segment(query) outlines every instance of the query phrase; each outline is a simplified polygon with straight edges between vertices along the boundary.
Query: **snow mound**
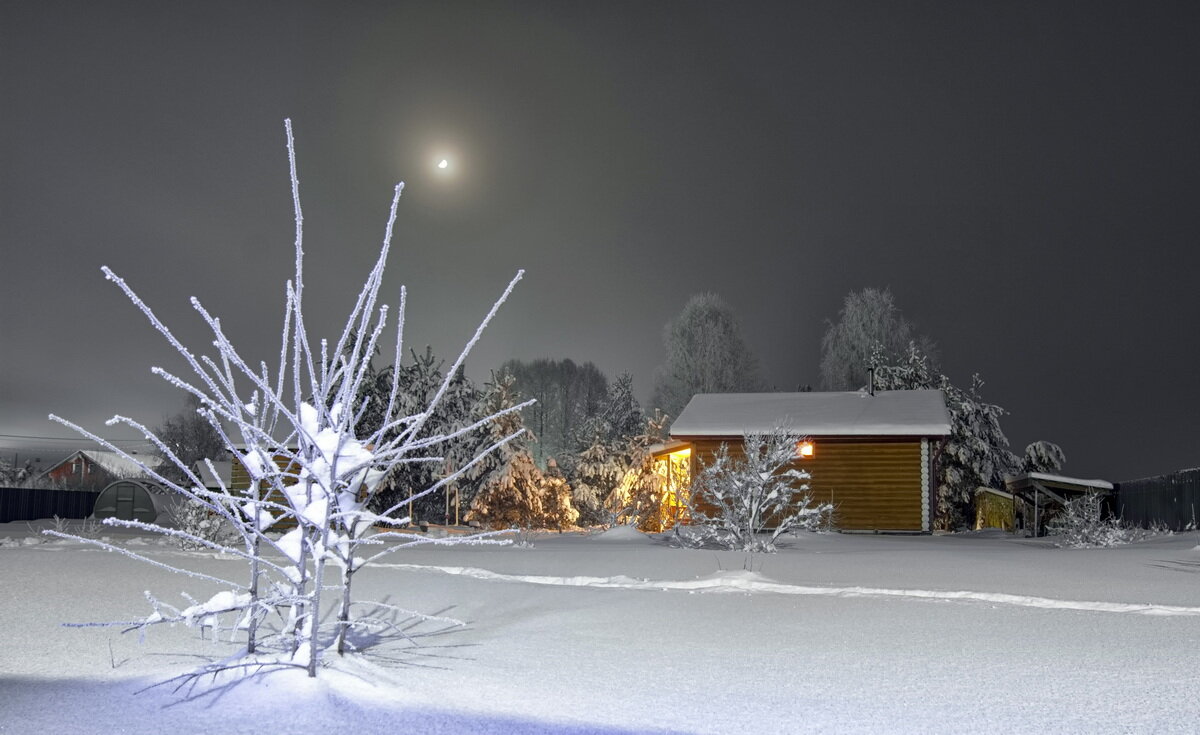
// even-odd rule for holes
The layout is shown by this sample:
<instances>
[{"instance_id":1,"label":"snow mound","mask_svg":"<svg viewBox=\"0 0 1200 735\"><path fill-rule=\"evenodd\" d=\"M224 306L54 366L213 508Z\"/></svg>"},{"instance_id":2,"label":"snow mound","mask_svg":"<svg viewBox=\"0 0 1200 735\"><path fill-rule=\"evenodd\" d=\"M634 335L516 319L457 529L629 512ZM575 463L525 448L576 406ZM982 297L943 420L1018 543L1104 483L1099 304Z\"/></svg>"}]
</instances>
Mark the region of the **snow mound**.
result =
<instances>
[{"instance_id":1,"label":"snow mound","mask_svg":"<svg viewBox=\"0 0 1200 735\"><path fill-rule=\"evenodd\" d=\"M616 526L590 537L589 540L598 542L609 543L653 543L653 539L640 531L635 526L629 525Z\"/></svg>"}]
</instances>

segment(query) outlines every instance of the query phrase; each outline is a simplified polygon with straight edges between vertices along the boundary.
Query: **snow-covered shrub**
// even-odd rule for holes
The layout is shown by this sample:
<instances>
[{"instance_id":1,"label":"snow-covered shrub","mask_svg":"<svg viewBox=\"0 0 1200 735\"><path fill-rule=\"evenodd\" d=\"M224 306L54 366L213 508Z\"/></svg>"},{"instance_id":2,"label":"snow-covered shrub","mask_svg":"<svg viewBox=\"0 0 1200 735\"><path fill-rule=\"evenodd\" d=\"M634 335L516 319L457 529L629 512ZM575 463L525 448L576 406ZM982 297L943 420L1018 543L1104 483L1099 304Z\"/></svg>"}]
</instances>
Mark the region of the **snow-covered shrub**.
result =
<instances>
[{"instance_id":1,"label":"snow-covered shrub","mask_svg":"<svg viewBox=\"0 0 1200 735\"><path fill-rule=\"evenodd\" d=\"M212 512L207 505L194 499L188 499L169 507L168 513L173 527L185 533L175 538L181 549L194 549L203 548L209 544L200 543L206 541L213 545L221 545L230 540L235 533L222 517Z\"/></svg>"},{"instance_id":2,"label":"snow-covered shrub","mask_svg":"<svg viewBox=\"0 0 1200 735\"><path fill-rule=\"evenodd\" d=\"M776 539L783 533L826 528L833 510L832 504L815 502L807 482L809 473L795 467L796 447L802 437L781 429L768 434L747 434L740 452L723 443L710 463L706 464L694 479L687 501L690 528L680 530L676 537L686 545L717 545L724 548L754 552L774 552Z\"/></svg>"},{"instance_id":3,"label":"snow-covered shrub","mask_svg":"<svg viewBox=\"0 0 1200 735\"><path fill-rule=\"evenodd\" d=\"M162 534L246 560L250 572L243 581L172 567L181 574L219 584L223 589L208 600L179 610L150 597L154 612L135 625L112 623L136 631L158 623L219 626L232 619L230 634L245 635L247 662L232 660L193 672L191 677L222 670L260 671L270 667L301 667L314 677L325 649L344 654L354 646L346 637L351 628L396 631L394 616L409 612L377 601L365 606L352 597L353 576L381 556L420 543L484 543L480 536L441 540L395 530L372 534L373 527L403 528L409 519L399 514L403 501L372 511L382 478L406 463L444 464L446 450L463 437L525 406L511 406L472 424L443 432L427 430L429 421L476 341L523 274L519 271L477 329L434 393L414 407L402 399L395 375L385 404L371 407L381 419L369 430L359 424L369 407L362 398L375 352L388 324L388 307L377 303L403 183L396 186L380 252L336 342L309 337L304 313L303 224L290 120L286 125L295 220L295 271L286 288L277 366L248 363L225 335L221 322L193 298L191 303L211 330L215 356L193 354L115 272L102 269L175 349L195 375L188 380L157 367L153 372L199 400L197 414L209 424L250 475L250 486L243 493L224 486L208 491L194 470L154 432L132 419L116 416L108 424L124 424L139 430L173 468L167 473L65 419L51 417L138 465L153 481L218 518L234 532L232 541L215 541L185 529L110 518L104 523ZM435 492L470 470L482 457L517 437L501 436L451 473L416 491L410 501ZM393 372L400 369L405 291L401 289ZM150 563L163 564L101 538L91 543ZM281 535L267 532L282 520L292 527ZM265 626L277 615L285 621L276 630ZM332 595L337 611L322 609ZM238 314L239 321L258 319L256 315Z\"/></svg>"},{"instance_id":4,"label":"snow-covered shrub","mask_svg":"<svg viewBox=\"0 0 1200 735\"><path fill-rule=\"evenodd\" d=\"M1103 497L1097 493L1087 493L1065 502L1062 511L1045 524L1048 535L1055 539L1055 546L1070 548L1105 548L1129 543L1138 540L1146 535L1145 531L1127 526L1118 518L1103 518Z\"/></svg>"}]
</instances>

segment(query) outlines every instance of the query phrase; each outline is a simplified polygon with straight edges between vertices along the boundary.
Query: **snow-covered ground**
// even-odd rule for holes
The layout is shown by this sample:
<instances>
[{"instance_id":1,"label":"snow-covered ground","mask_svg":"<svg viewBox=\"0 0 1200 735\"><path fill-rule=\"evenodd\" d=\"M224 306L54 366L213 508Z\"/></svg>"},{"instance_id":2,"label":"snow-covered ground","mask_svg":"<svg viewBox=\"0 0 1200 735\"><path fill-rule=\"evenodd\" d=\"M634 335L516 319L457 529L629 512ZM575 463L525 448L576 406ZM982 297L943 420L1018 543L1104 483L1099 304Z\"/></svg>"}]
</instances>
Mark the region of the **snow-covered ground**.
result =
<instances>
[{"instance_id":1,"label":"snow-covered ground","mask_svg":"<svg viewBox=\"0 0 1200 735\"><path fill-rule=\"evenodd\" d=\"M134 619L148 614L143 589L176 603L182 590L204 600L215 587L74 542L36 542L23 522L0 527L0 733L104 733L421 732L683 732L696 733L825 732L1195 732L1200 718L1195 674L1200 622L1200 558L1195 533L1163 537L1118 549L1070 550L989 533L930 537L804 535L772 556L674 549L625 528L598 535L537 535L532 548L448 547L406 550L360 576L355 594L467 621L465 628L428 620L408 623L412 643L392 639L361 659L336 662L315 681L293 672L278 672L188 699L166 687L136 691L234 651L234 644L199 640L196 629L156 627L142 641L109 628L62 628L59 623ZM157 538L105 530L112 538L154 558L201 570L226 571L243 562L157 544Z\"/></svg>"}]
</instances>

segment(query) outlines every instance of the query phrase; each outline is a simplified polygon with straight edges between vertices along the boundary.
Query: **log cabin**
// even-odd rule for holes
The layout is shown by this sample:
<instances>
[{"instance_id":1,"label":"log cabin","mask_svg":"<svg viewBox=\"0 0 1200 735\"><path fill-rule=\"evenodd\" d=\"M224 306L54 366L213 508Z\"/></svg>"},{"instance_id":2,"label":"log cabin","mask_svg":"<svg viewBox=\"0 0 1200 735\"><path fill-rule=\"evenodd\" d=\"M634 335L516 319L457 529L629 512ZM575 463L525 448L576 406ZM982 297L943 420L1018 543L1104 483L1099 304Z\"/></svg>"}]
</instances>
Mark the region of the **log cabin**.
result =
<instances>
[{"instance_id":1,"label":"log cabin","mask_svg":"<svg viewBox=\"0 0 1200 735\"><path fill-rule=\"evenodd\" d=\"M809 484L814 500L835 505L834 525L841 531L916 533L931 533L934 523L936 462L952 428L944 397L940 390L863 391L843 392L696 394L669 429L671 442L663 448L661 460L674 464L686 463L693 478L724 442L736 454L746 435L782 429L804 438L797 444L796 466L810 473Z\"/></svg>"}]
</instances>

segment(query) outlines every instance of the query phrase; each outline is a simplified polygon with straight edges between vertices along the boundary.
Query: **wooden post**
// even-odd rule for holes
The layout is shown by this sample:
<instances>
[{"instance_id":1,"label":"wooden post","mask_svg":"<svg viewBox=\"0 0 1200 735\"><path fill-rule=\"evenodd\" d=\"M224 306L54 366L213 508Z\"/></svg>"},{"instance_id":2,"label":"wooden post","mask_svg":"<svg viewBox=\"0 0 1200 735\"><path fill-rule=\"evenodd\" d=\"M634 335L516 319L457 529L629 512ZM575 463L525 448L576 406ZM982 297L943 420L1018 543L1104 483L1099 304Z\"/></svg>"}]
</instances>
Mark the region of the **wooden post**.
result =
<instances>
[{"instance_id":1,"label":"wooden post","mask_svg":"<svg viewBox=\"0 0 1200 735\"><path fill-rule=\"evenodd\" d=\"M1039 490L1035 483L1034 490L1035 490L1034 501L1034 537L1040 537L1039 514L1040 507L1039 506Z\"/></svg>"}]
</instances>

